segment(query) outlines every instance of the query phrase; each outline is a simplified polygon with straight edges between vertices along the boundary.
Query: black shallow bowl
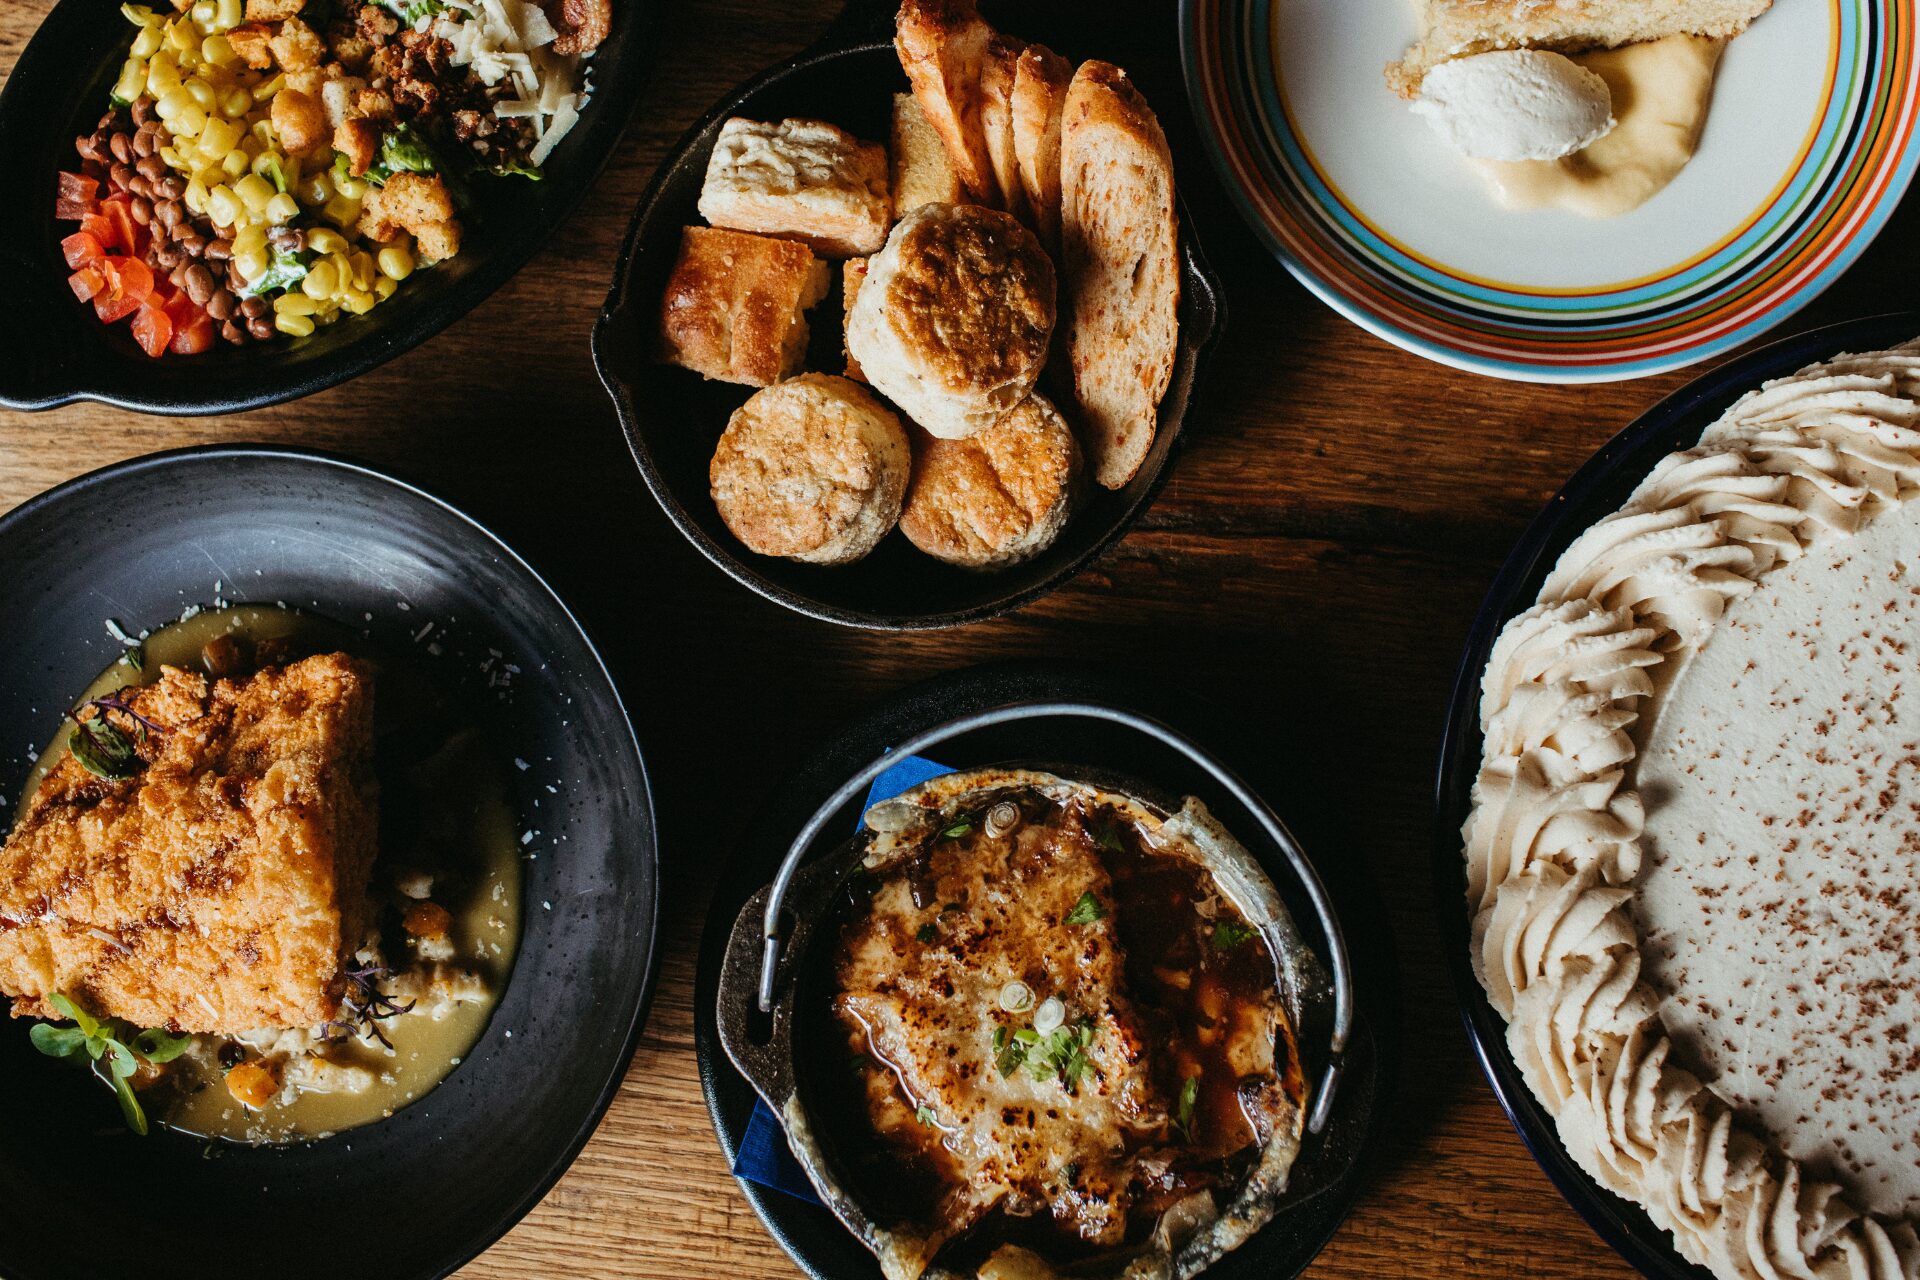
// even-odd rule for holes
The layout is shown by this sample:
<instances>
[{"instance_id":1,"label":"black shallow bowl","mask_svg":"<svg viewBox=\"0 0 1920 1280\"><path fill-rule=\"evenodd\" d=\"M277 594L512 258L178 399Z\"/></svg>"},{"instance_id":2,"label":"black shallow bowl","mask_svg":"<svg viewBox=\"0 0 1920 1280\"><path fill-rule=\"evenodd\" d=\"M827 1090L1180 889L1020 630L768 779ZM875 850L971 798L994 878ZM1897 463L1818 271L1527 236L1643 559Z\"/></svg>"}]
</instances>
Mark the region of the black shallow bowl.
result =
<instances>
[{"instance_id":1,"label":"black shallow bowl","mask_svg":"<svg viewBox=\"0 0 1920 1280\"><path fill-rule=\"evenodd\" d=\"M1489 1003L1470 966L1470 917L1460 830L1470 810L1470 791L1480 765L1479 682L1498 633L1508 620L1531 605L1558 557L1583 530L1620 507L1662 456L1695 443L1703 429L1748 390L1842 351L1880 350L1920 335L1920 313L1901 313L1836 324L1784 339L1711 371L1670 395L1613 438L1571 478L1524 534L1497 576L1475 620L1454 685L1437 774L1434 862L1437 913L1465 1023L1482 1069L1521 1140L1564 1196L1598 1234L1644 1275L1660 1280L1712 1280L1709 1272L1682 1259L1667 1232L1657 1227L1639 1207L1603 1188L1575 1164L1558 1139L1553 1119L1530 1091L1506 1047L1506 1024Z\"/></svg>"},{"instance_id":2,"label":"black shallow bowl","mask_svg":"<svg viewBox=\"0 0 1920 1280\"><path fill-rule=\"evenodd\" d=\"M159 625L218 592L233 601L286 602L367 629L376 641L403 647L429 622L449 678L487 684L478 666L496 648L522 669L503 698L490 690L497 750L530 763L511 777L520 823L538 831L525 864L525 922L519 958L488 1030L443 1085L389 1119L313 1144L284 1148L215 1147L160 1129L140 1140L121 1129L110 1095L93 1080L34 1052L22 1024L0 1025L0 1073L9 1099L0 1133L0 1195L10 1226L0 1233L0 1273L12 1280L92 1280L128 1268L154 1280L188 1280L233 1265L292 1278L371 1274L389 1280L445 1276L490 1244L531 1208L571 1162L608 1106L637 1042L652 981L658 861L648 781L627 715L587 636L537 575L485 529L423 492L354 464L308 453L227 447L160 454L105 469L48 493L0 519L0 573L9 605L0 615L0 742L0 795L17 797L28 764L22 748L51 739L68 701L120 652L102 623L109 615L131 631Z\"/></svg>"},{"instance_id":3,"label":"black shallow bowl","mask_svg":"<svg viewBox=\"0 0 1920 1280\"><path fill-rule=\"evenodd\" d=\"M971 573L924 556L896 532L854 566L820 567L751 553L726 529L710 496L708 469L714 446L731 413L752 391L654 362L653 345L660 303L684 226L703 224L695 206L708 158L723 120L736 114L763 120L799 116L827 119L871 140L887 138L891 94L908 89L888 35L871 35L875 20L864 5L817 47L735 90L687 133L656 174L627 233L611 292L592 335L596 367L615 404L633 455L651 492L680 531L720 569L770 600L819 619L880 630L934 629L981 621L1027 604L1073 577L1140 517L1164 482L1201 372L1225 322L1222 290L1199 249L1191 218L1181 208L1182 290L1178 355L1151 450L1136 476L1120 491L1096 489L1049 550L1023 564L991 573ZM839 374L843 367L837 291L810 314L813 341L806 368ZM1020 10L1007 10L1007 31L1021 34ZM890 7L878 24L888 30Z\"/></svg>"},{"instance_id":4,"label":"black shallow bowl","mask_svg":"<svg viewBox=\"0 0 1920 1280\"><path fill-rule=\"evenodd\" d=\"M592 59L592 103L544 166L547 177L538 183L515 179L488 182L466 223L463 248L456 257L419 275L365 316L343 318L308 338L216 347L196 357L147 358L131 337L128 322L100 325L91 306L74 300L59 242L75 225L54 220L55 173L78 166L74 137L91 131L107 106L107 92L126 56L133 29L106 0L59 0L22 52L0 96L0 155L6 156L7 178L0 186L0 260L11 293L0 320L0 406L40 410L84 398L157 414L190 415L240 411L298 398L344 382L429 339L479 304L532 257L575 207L612 155L640 94L651 53L655 0L618 0L613 30Z\"/></svg>"},{"instance_id":5,"label":"black shallow bowl","mask_svg":"<svg viewBox=\"0 0 1920 1280\"><path fill-rule=\"evenodd\" d=\"M856 772L916 733L964 715L1031 701L1078 700L1137 710L1218 749L1218 717L1172 690L1142 693L1138 681L1049 664L1018 663L972 668L929 679L887 699L808 752L804 764L757 816L722 875L705 925L696 980L696 1045L702 1081L717 1136L730 1163L737 1157L757 1095L726 1056L717 1021L721 965L742 904L771 880L795 835L816 807ZM1322 1137L1306 1139L1286 1200L1268 1226L1206 1271L1206 1280L1283 1280L1304 1270L1343 1221L1365 1184L1366 1168L1384 1135L1399 1052L1394 947L1380 906L1357 858L1309 850L1349 942L1357 1018L1330 1121ZM1200 768L1155 740L1108 722L1061 717L1019 721L965 734L928 753L942 763L962 769L1015 759L1058 761L1098 773L1134 777L1173 794L1201 796L1230 829L1241 835L1270 875L1311 947L1327 955L1318 921L1279 851L1258 840L1259 827ZM826 1208L741 1179L738 1186L775 1239L813 1280L880 1280L874 1258ZM837 847L855 830L860 808L856 802L827 826L814 856Z\"/></svg>"}]
</instances>

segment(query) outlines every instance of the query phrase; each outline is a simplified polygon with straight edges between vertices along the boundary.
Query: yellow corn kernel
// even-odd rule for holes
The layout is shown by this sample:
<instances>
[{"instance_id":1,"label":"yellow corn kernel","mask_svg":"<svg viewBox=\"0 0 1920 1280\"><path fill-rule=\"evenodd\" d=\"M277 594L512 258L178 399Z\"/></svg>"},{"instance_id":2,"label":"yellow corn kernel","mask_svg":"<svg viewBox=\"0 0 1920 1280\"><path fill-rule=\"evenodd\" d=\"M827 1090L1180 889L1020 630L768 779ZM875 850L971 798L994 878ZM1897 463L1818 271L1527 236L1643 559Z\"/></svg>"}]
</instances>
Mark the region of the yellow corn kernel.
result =
<instances>
[{"instance_id":1,"label":"yellow corn kernel","mask_svg":"<svg viewBox=\"0 0 1920 1280\"><path fill-rule=\"evenodd\" d=\"M248 173L250 162L244 151L236 149L227 152L220 160L220 165L225 177L231 179L238 178Z\"/></svg>"},{"instance_id":2,"label":"yellow corn kernel","mask_svg":"<svg viewBox=\"0 0 1920 1280\"><path fill-rule=\"evenodd\" d=\"M364 251L357 251L351 254L353 283L356 290L363 292L370 290L378 274L372 255Z\"/></svg>"},{"instance_id":3,"label":"yellow corn kernel","mask_svg":"<svg viewBox=\"0 0 1920 1280\"><path fill-rule=\"evenodd\" d=\"M390 276L383 275L374 282L374 293L377 299L383 301L391 297L398 287L398 281Z\"/></svg>"},{"instance_id":4,"label":"yellow corn kernel","mask_svg":"<svg viewBox=\"0 0 1920 1280\"><path fill-rule=\"evenodd\" d=\"M296 188L297 197L302 203L310 205L322 205L333 196L334 188L331 179L325 170L320 170L304 178Z\"/></svg>"},{"instance_id":5,"label":"yellow corn kernel","mask_svg":"<svg viewBox=\"0 0 1920 1280\"><path fill-rule=\"evenodd\" d=\"M351 200L358 201L365 197L368 185L362 180L351 178L341 178L335 184L338 193Z\"/></svg>"},{"instance_id":6,"label":"yellow corn kernel","mask_svg":"<svg viewBox=\"0 0 1920 1280\"><path fill-rule=\"evenodd\" d=\"M337 226L344 228L352 225L360 218L361 208L361 200L337 193L333 198L327 201L323 208L324 215Z\"/></svg>"},{"instance_id":7,"label":"yellow corn kernel","mask_svg":"<svg viewBox=\"0 0 1920 1280\"><path fill-rule=\"evenodd\" d=\"M286 223L295 217L300 212L297 203L292 196L285 193L276 193L268 202L265 212L266 217L276 225Z\"/></svg>"},{"instance_id":8,"label":"yellow corn kernel","mask_svg":"<svg viewBox=\"0 0 1920 1280\"><path fill-rule=\"evenodd\" d=\"M165 30L166 43L180 53L197 52L201 36L189 19L181 18L168 23Z\"/></svg>"},{"instance_id":9,"label":"yellow corn kernel","mask_svg":"<svg viewBox=\"0 0 1920 1280\"><path fill-rule=\"evenodd\" d=\"M406 248L395 245L382 248L379 252L377 261L380 274L396 282L406 279L415 268L415 261L412 255Z\"/></svg>"},{"instance_id":10,"label":"yellow corn kernel","mask_svg":"<svg viewBox=\"0 0 1920 1280\"><path fill-rule=\"evenodd\" d=\"M314 321L310 316L277 312L275 318L275 326L279 331L293 336L302 337L311 335L316 327Z\"/></svg>"},{"instance_id":11,"label":"yellow corn kernel","mask_svg":"<svg viewBox=\"0 0 1920 1280\"><path fill-rule=\"evenodd\" d=\"M277 313L290 315L311 316L316 309L314 300L302 292L289 290L274 299L273 305Z\"/></svg>"},{"instance_id":12,"label":"yellow corn kernel","mask_svg":"<svg viewBox=\"0 0 1920 1280\"><path fill-rule=\"evenodd\" d=\"M132 24L143 28L157 25L160 20L157 14L148 6L124 3L119 7L123 17Z\"/></svg>"},{"instance_id":13,"label":"yellow corn kernel","mask_svg":"<svg viewBox=\"0 0 1920 1280\"><path fill-rule=\"evenodd\" d=\"M240 198L249 213L256 217L264 216L268 204L277 193L272 183L257 174L249 173L233 184L234 193Z\"/></svg>"},{"instance_id":14,"label":"yellow corn kernel","mask_svg":"<svg viewBox=\"0 0 1920 1280\"><path fill-rule=\"evenodd\" d=\"M134 57L144 59L150 57L161 48L162 37L157 25L147 25L142 28L133 41L130 51Z\"/></svg>"},{"instance_id":15,"label":"yellow corn kernel","mask_svg":"<svg viewBox=\"0 0 1920 1280\"><path fill-rule=\"evenodd\" d=\"M191 21L198 27L205 29L210 28L215 19L215 7L211 0L200 0L188 10Z\"/></svg>"},{"instance_id":16,"label":"yellow corn kernel","mask_svg":"<svg viewBox=\"0 0 1920 1280\"><path fill-rule=\"evenodd\" d=\"M221 113L232 121L242 122L254 105L251 92L244 87L236 87L227 91L223 96L220 103Z\"/></svg>"},{"instance_id":17,"label":"yellow corn kernel","mask_svg":"<svg viewBox=\"0 0 1920 1280\"><path fill-rule=\"evenodd\" d=\"M189 181L182 197L189 210L196 214L205 214L209 194L208 189L200 178L196 177Z\"/></svg>"},{"instance_id":18,"label":"yellow corn kernel","mask_svg":"<svg viewBox=\"0 0 1920 1280\"><path fill-rule=\"evenodd\" d=\"M225 35L217 34L207 37L203 42L200 49L201 58L206 62L221 67L231 66L240 60Z\"/></svg>"},{"instance_id":19,"label":"yellow corn kernel","mask_svg":"<svg viewBox=\"0 0 1920 1280\"><path fill-rule=\"evenodd\" d=\"M169 129L177 138L183 135L197 138L208 120L205 112L189 98L187 103L168 125Z\"/></svg>"},{"instance_id":20,"label":"yellow corn kernel","mask_svg":"<svg viewBox=\"0 0 1920 1280\"><path fill-rule=\"evenodd\" d=\"M198 148L202 154L215 161L224 157L226 153L238 145L244 134L243 127L225 117L210 117L199 135Z\"/></svg>"},{"instance_id":21,"label":"yellow corn kernel","mask_svg":"<svg viewBox=\"0 0 1920 1280\"><path fill-rule=\"evenodd\" d=\"M232 189L224 184L213 187L208 195L206 213L210 220L218 227L232 227L242 212L241 202Z\"/></svg>"},{"instance_id":22,"label":"yellow corn kernel","mask_svg":"<svg viewBox=\"0 0 1920 1280\"><path fill-rule=\"evenodd\" d=\"M166 93L178 88L180 81L177 64L172 56L166 50L158 50L148 57L148 89L157 99Z\"/></svg>"},{"instance_id":23,"label":"yellow corn kernel","mask_svg":"<svg viewBox=\"0 0 1920 1280\"><path fill-rule=\"evenodd\" d=\"M154 106L155 112L163 122L170 124L187 108L192 105L191 96L183 87L176 87L157 94ZM150 64L149 71L150 82L154 73L154 64Z\"/></svg>"},{"instance_id":24,"label":"yellow corn kernel","mask_svg":"<svg viewBox=\"0 0 1920 1280\"><path fill-rule=\"evenodd\" d=\"M131 102L145 92L147 77L146 65L139 60L130 58L124 63L120 74L111 92L114 98L123 102Z\"/></svg>"},{"instance_id":25,"label":"yellow corn kernel","mask_svg":"<svg viewBox=\"0 0 1920 1280\"><path fill-rule=\"evenodd\" d=\"M301 291L311 299L318 300L329 298L340 285L335 265L329 260L322 260L312 265L300 284Z\"/></svg>"},{"instance_id":26,"label":"yellow corn kernel","mask_svg":"<svg viewBox=\"0 0 1920 1280\"><path fill-rule=\"evenodd\" d=\"M285 81L284 75L277 74L252 87L252 95L257 103L266 103L284 87Z\"/></svg>"},{"instance_id":27,"label":"yellow corn kernel","mask_svg":"<svg viewBox=\"0 0 1920 1280\"><path fill-rule=\"evenodd\" d=\"M239 25L243 17L243 0L215 0L216 17L214 25L216 30L225 31Z\"/></svg>"},{"instance_id":28,"label":"yellow corn kernel","mask_svg":"<svg viewBox=\"0 0 1920 1280\"><path fill-rule=\"evenodd\" d=\"M177 149L169 145L160 149L159 153L163 161L171 168L177 170L183 169L186 165L185 159Z\"/></svg>"},{"instance_id":29,"label":"yellow corn kernel","mask_svg":"<svg viewBox=\"0 0 1920 1280\"><path fill-rule=\"evenodd\" d=\"M204 79L197 76L184 82L182 87L202 111L211 111L216 107L217 97L212 86Z\"/></svg>"},{"instance_id":30,"label":"yellow corn kernel","mask_svg":"<svg viewBox=\"0 0 1920 1280\"><path fill-rule=\"evenodd\" d=\"M266 227L259 223L251 223L238 230L232 241L233 250L236 257L244 253L258 251L264 253L267 242Z\"/></svg>"},{"instance_id":31,"label":"yellow corn kernel","mask_svg":"<svg viewBox=\"0 0 1920 1280\"><path fill-rule=\"evenodd\" d=\"M348 241L337 232L326 228L318 228L308 233L307 241L309 248L319 255L328 255L342 251L348 247Z\"/></svg>"},{"instance_id":32,"label":"yellow corn kernel","mask_svg":"<svg viewBox=\"0 0 1920 1280\"><path fill-rule=\"evenodd\" d=\"M340 300L340 307L349 314L363 315L373 308L378 300L374 294L365 290L356 289L348 292Z\"/></svg>"},{"instance_id":33,"label":"yellow corn kernel","mask_svg":"<svg viewBox=\"0 0 1920 1280\"><path fill-rule=\"evenodd\" d=\"M234 259L243 277L250 282L258 279L267 271L269 264L268 256L263 248L253 248L243 251L236 247Z\"/></svg>"}]
</instances>

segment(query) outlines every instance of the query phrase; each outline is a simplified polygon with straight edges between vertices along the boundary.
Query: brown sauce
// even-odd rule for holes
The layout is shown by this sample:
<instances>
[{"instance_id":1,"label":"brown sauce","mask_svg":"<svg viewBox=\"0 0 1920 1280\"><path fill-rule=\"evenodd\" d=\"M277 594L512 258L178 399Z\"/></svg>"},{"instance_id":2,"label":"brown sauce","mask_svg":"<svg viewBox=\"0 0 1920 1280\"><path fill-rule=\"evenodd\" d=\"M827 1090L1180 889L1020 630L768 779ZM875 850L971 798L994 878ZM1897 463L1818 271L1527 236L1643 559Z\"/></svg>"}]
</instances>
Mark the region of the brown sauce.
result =
<instances>
[{"instance_id":1,"label":"brown sauce","mask_svg":"<svg viewBox=\"0 0 1920 1280\"><path fill-rule=\"evenodd\" d=\"M1231 1062L1227 1033L1237 1018L1276 1007L1277 967L1265 941L1222 893L1204 866L1176 852L1155 849L1131 818L1108 805L1075 799L1064 806L1038 791L1023 788L991 795L963 819L967 834L944 839L875 875L857 875L840 903L832 982L840 981L856 948L872 940L882 888L890 881L904 880L914 909L925 914L916 939L930 943L945 932L962 932L978 904L942 900L953 884L931 851L942 843L968 857L990 838L983 818L994 803L1016 802L1024 825L1062 824L1068 838L1091 843L1108 880L1101 889L1123 959L1121 983L1138 1035L1149 1048L1151 1095L1166 1111L1166 1121L1122 1130L1123 1165L1134 1156L1125 1239L1091 1245L1057 1201L1102 1193L1070 1163L1059 1174L1046 1204L1009 1195L941 1253L942 1262L966 1273L1004 1243L1019 1244L1060 1267L1130 1251L1143 1244L1166 1207L1198 1190L1230 1186L1248 1169L1264 1142L1265 1111L1250 1102L1249 1088L1278 1086L1297 1103L1305 1091L1283 1015L1270 1073L1252 1081ZM817 1113L844 1183L876 1222L892 1227L939 1224L963 1195L968 1169L955 1155L956 1136L936 1118L903 1123L918 1107L903 1072L876 1047L875 1036L855 1019L828 1016L822 1036L826 1050L810 1058L809 1109ZM955 999L951 1016L982 1023L959 1031L962 1042L986 1039L989 1024L1019 1022L1003 1006L968 1009ZM1046 989L1046 974L1028 972L1036 994ZM991 949L992 935L965 944ZM1064 1095L1056 1105L1071 1110L1076 1100Z\"/></svg>"}]
</instances>

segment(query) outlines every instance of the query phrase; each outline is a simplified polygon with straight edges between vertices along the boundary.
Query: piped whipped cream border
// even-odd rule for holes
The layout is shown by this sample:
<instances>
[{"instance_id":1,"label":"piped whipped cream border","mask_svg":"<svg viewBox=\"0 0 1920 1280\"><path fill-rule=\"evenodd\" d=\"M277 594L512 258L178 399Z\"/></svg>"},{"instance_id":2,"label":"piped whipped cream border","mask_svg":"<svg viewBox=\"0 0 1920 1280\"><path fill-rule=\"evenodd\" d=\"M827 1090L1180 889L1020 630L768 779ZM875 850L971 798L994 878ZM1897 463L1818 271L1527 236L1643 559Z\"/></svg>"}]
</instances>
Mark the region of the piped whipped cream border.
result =
<instances>
[{"instance_id":1,"label":"piped whipped cream border","mask_svg":"<svg viewBox=\"0 0 1920 1280\"><path fill-rule=\"evenodd\" d=\"M1567 1152L1603 1186L1642 1205L1688 1259L1729 1280L1917 1280L1920 1248L1914 1223L1869 1216L1754 1132L1678 1061L1658 1016L1658 997L1641 978L1641 951L1631 909L1645 810L1633 784L1636 727L1728 609L1769 571L1920 496L1920 339L1888 351L1842 355L1748 393L1704 432L1697 446L1665 456L1622 509L1586 530L1563 554L1531 607L1501 630L1482 680L1483 755L1464 832L1475 974L1507 1024L1507 1045L1530 1088L1552 1114Z\"/></svg>"}]
</instances>

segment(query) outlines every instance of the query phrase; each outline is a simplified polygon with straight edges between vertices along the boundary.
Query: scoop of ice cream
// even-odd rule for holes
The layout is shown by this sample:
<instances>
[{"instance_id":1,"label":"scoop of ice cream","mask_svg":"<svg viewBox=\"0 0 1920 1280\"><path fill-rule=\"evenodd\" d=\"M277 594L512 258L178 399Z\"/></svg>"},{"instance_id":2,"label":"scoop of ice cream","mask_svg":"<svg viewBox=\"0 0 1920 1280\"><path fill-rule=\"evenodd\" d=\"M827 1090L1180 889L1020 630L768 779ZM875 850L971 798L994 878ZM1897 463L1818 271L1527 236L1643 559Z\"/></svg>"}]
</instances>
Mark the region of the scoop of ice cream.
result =
<instances>
[{"instance_id":1,"label":"scoop of ice cream","mask_svg":"<svg viewBox=\"0 0 1920 1280\"><path fill-rule=\"evenodd\" d=\"M1550 160L1581 150L1607 134L1614 126L1609 89L1604 79L1556 52L1522 49L1482 53L1441 63L1427 72L1412 106L1449 145L1469 157L1499 161Z\"/></svg>"}]
</instances>

